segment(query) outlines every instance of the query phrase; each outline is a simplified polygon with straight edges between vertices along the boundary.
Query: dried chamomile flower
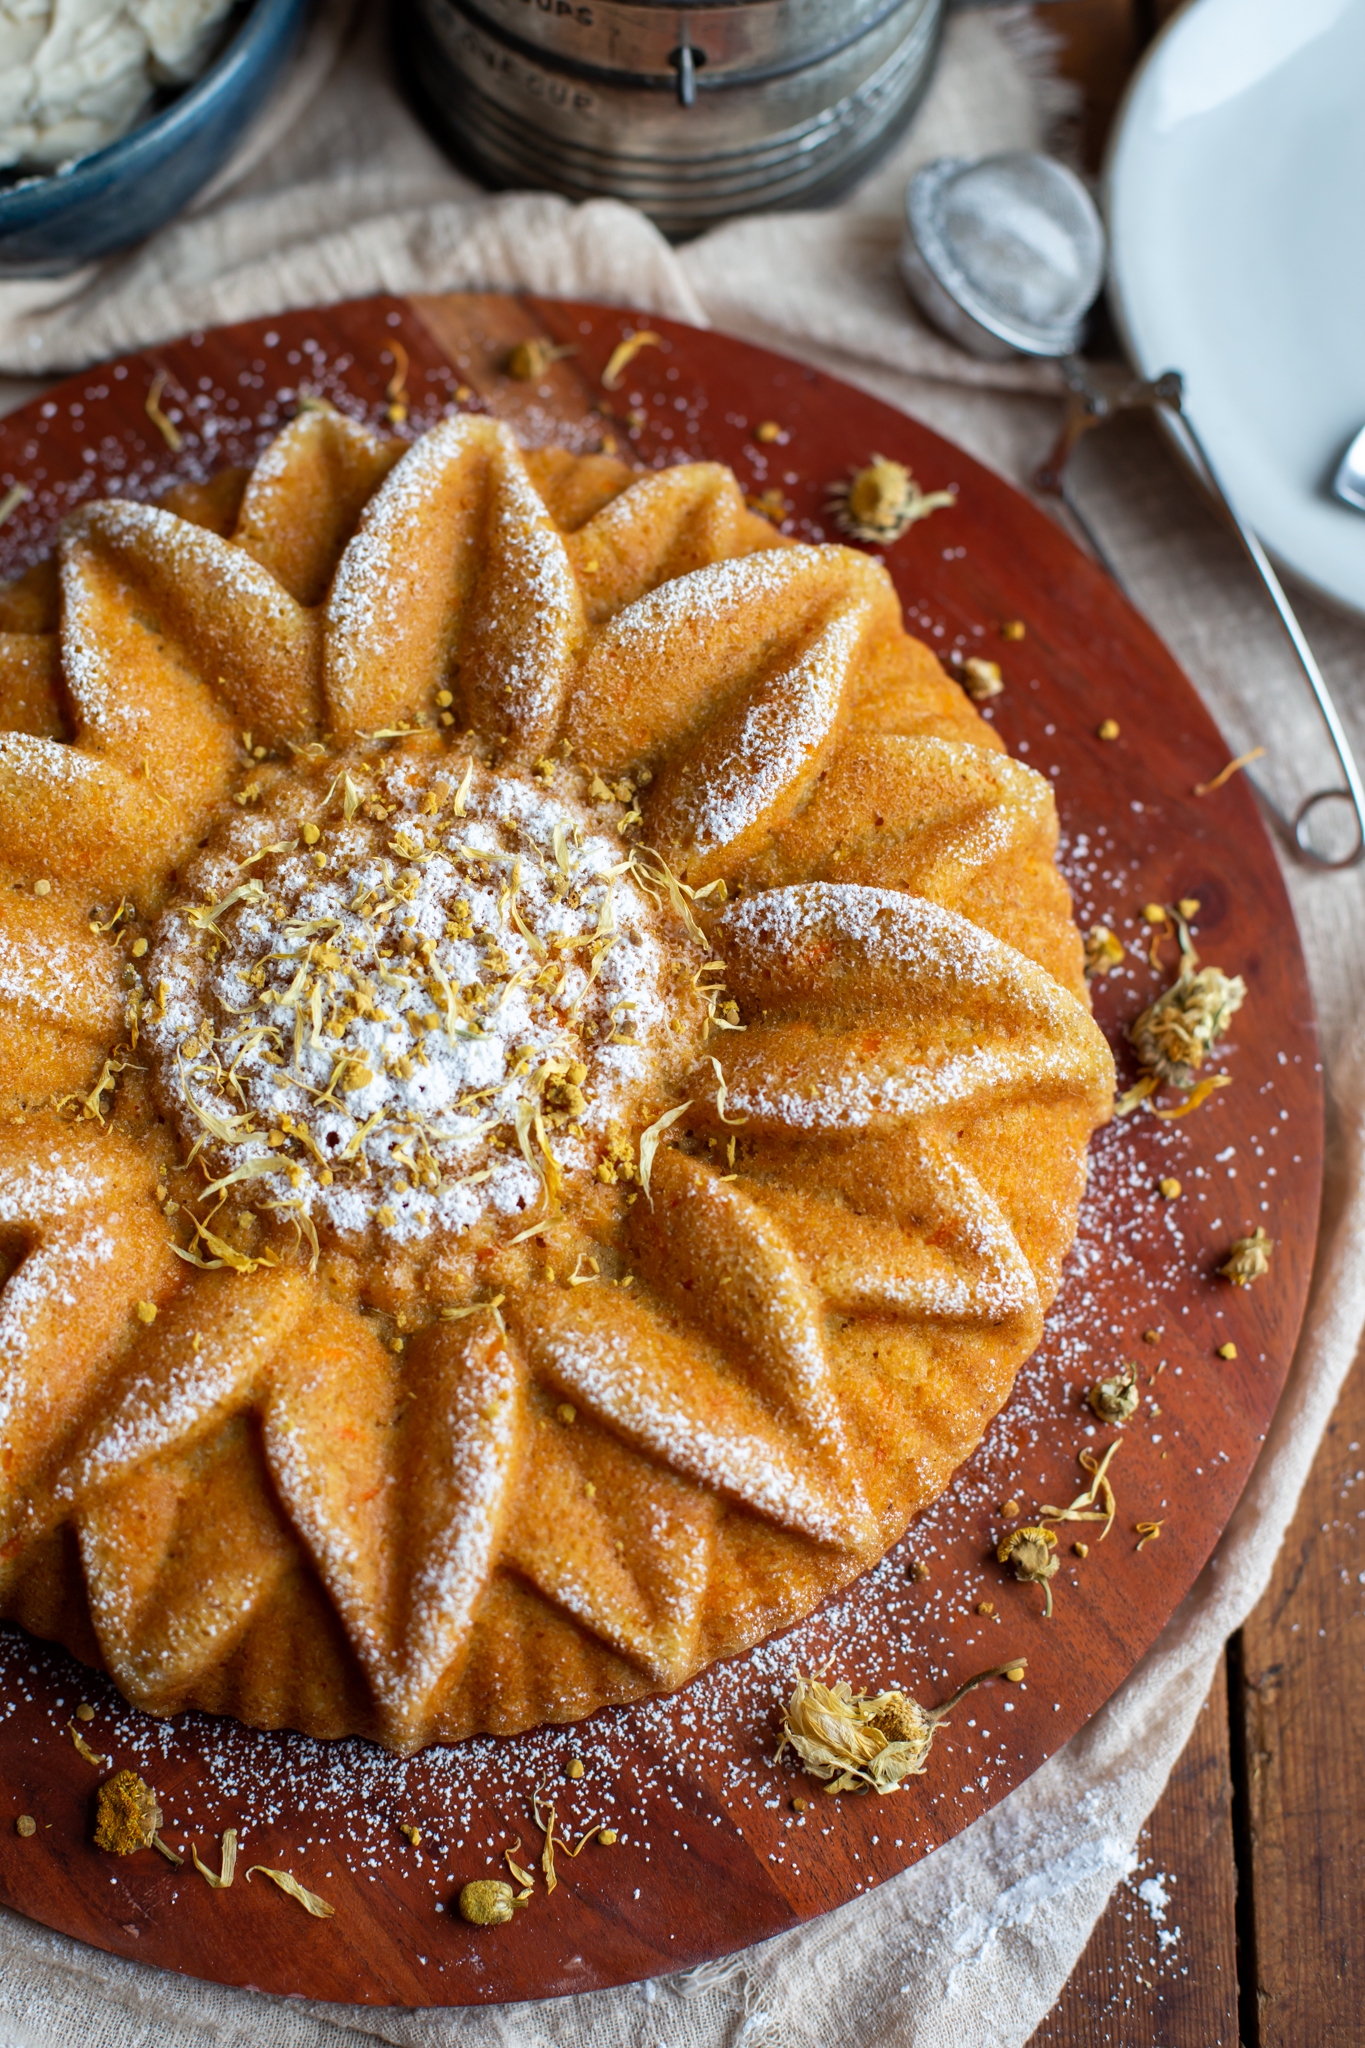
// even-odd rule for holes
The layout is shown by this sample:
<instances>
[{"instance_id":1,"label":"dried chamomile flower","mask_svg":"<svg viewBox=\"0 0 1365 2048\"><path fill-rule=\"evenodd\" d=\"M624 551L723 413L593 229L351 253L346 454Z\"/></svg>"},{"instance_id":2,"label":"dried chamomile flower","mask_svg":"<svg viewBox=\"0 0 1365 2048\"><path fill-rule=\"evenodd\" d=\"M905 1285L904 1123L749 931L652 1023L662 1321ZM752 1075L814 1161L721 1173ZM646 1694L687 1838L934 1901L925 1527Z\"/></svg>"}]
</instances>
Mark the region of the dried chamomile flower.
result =
<instances>
[{"instance_id":1,"label":"dried chamomile flower","mask_svg":"<svg viewBox=\"0 0 1365 2048\"><path fill-rule=\"evenodd\" d=\"M152 1846L164 1818L154 1791L134 1771L123 1769L101 1786L98 1793L94 1837L95 1845L109 1853L124 1856Z\"/></svg>"},{"instance_id":2,"label":"dried chamomile flower","mask_svg":"<svg viewBox=\"0 0 1365 2048\"><path fill-rule=\"evenodd\" d=\"M914 523L955 502L955 493L947 491L923 493L907 466L874 453L870 463L856 471L850 479L832 486L828 505L842 531L864 542L888 544L899 539Z\"/></svg>"},{"instance_id":3,"label":"dried chamomile flower","mask_svg":"<svg viewBox=\"0 0 1365 2048\"><path fill-rule=\"evenodd\" d=\"M1143 1011L1128 1033L1144 1068L1158 1080L1188 1086L1245 998L1248 990L1241 976L1229 977L1216 967L1198 968L1198 958L1183 919L1177 917L1182 957L1181 971L1174 985Z\"/></svg>"},{"instance_id":4,"label":"dried chamomile flower","mask_svg":"<svg viewBox=\"0 0 1365 2048\"><path fill-rule=\"evenodd\" d=\"M511 1885L501 1879L483 1879L464 1884L458 1896L458 1909L462 1918L471 1924L480 1926L505 1924L513 1919L516 1901Z\"/></svg>"},{"instance_id":5,"label":"dried chamomile flower","mask_svg":"<svg viewBox=\"0 0 1365 2048\"><path fill-rule=\"evenodd\" d=\"M1053 1554L1057 1543L1056 1535L1050 1528L1039 1526L1026 1526L1009 1533L998 1545L997 1555L999 1562L1012 1564L1017 1580L1043 1584L1045 1599L1044 1618L1050 1618L1054 1609L1050 1581L1058 1571L1058 1562Z\"/></svg>"},{"instance_id":6,"label":"dried chamomile flower","mask_svg":"<svg viewBox=\"0 0 1365 2048\"><path fill-rule=\"evenodd\" d=\"M791 1745L806 1772L825 1780L830 1793L869 1787L881 1795L896 1791L906 1776L923 1774L937 1725L968 1692L987 1680L1022 1666L1024 1660L1016 1658L966 1681L942 1707L926 1710L897 1689L872 1696L855 1694L847 1680L838 1680L832 1687L817 1678L799 1678L783 1716L783 1732L776 1759Z\"/></svg>"},{"instance_id":7,"label":"dried chamomile flower","mask_svg":"<svg viewBox=\"0 0 1365 2048\"><path fill-rule=\"evenodd\" d=\"M504 362L504 373L516 381L534 382L539 380L553 363L576 352L572 345L557 345L544 338L532 338L517 343L509 351Z\"/></svg>"},{"instance_id":8,"label":"dried chamomile flower","mask_svg":"<svg viewBox=\"0 0 1365 2048\"><path fill-rule=\"evenodd\" d=\"M1140 1397L1137 1384L1136 1367L1130 1362L1124 1362L1119 1372L1100 1380L1088 1393L1088 1403L1100 1421L1113 1425L1121 1425L1130 1419L1137 1408Z\"/></svg>"},{"instance_id":9,"label":"dried chamomile flower","mask_svg":"<svg viewBox=\"0 0 1365 2048\"><path fill-rule=\"evenodd\" d=\"M1084 942L1084 965L1086 974L1106 976L1124 960L1124 950L1121 942L1107 925L1098 924L1092 927Z\"/></svg>"},{"instance_id":10,"label":"dried chamomile flower","mask_svg":"<svg viewBox=\"0 0 1365 2048\"><path fill-rule=\"evenodd\" d=\"M15 1821L15 1831L21 1838L32 1838L37 1832L37 1823L33 1816L26 1814L20 1814Z\"/></svg>"},{"instance_id":11,"label":"dried chamomile flower","mask_svg":"<svg viewBox=\"0 0 1365 2048\"><path fill-rule=\"evenodd\" d=\"M1235 1241L1227 1259L1217 1270L1237 1287L1249 1286L1269 1271L1274 1242L1259 1224L1252 1235Z\"/></svg>"}]
</instances>

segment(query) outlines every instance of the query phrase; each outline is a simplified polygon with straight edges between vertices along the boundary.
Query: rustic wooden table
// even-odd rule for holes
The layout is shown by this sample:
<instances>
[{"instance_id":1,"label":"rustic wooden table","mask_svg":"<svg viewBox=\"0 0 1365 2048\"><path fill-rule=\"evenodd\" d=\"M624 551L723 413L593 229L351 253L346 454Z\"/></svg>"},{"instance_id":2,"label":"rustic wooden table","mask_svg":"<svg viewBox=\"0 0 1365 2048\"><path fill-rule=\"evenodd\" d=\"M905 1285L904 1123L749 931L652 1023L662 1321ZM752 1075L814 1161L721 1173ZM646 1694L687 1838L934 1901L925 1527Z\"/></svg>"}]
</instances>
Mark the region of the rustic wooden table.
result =
<instances>
[{"instance_id":1,"label":"rustic wooden table","mask_svg":"<svg viewBox=\"0 0 1365 2048\"><path fill-rule=\"evenodd\" d=\"M1140 1867L1117 1890L1057 2005L1033 2036L1030 2048L1352 2048L1365 2041L1365 1564L1360 1554L1365 1508L1365 1351L1347 1382L1262 1604L1232 1641L1194 1732L1139 1843ZM1081 145L1096 166L1128 73L1177 0L1055 0L1040 16L1062 36L1060 68L1082 87Z\"/></svg>"}]
</instances>

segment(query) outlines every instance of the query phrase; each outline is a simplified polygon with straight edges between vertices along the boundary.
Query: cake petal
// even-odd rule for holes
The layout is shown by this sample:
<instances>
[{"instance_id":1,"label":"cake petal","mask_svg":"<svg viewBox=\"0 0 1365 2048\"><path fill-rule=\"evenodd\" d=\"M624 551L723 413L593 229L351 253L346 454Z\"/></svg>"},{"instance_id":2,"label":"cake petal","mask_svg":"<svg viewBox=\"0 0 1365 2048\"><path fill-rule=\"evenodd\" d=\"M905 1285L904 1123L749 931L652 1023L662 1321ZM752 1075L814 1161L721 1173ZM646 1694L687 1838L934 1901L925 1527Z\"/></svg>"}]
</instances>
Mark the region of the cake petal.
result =
<instances>
[{"instance_id":1,"label":"cake petal","mask_svg":"<svg viewBox=\"0 0 1365 2048\"><path fill-rule=\"evenodd\" d=\"M648 1456L735 1499L757 1515L823 1543L858 1551L872 1536L859 1502L849 1497L846 1474L828 1476L814 1468L789 1427L781 1428L699 1333L679 1334L648 1304L601 1289L566 1291L541 1285L520 1299L515 1310L528 1355L538 1373Z\"/></svg>"},{"instance_id":2,"label":"cake petal","mask_svg":"<svg viewBox=\"0 0 1365 2048\"><path fill-rule=\"evenodd\" d=\"M761 685L770 675L791 665L839 609L866 603L866 623L888 628L899 626L900 605L884 568L850 549L792 546L720 562L661 586L614 616L592 642L568 711L565 733L575 756L613 774L644 766L653 769L699 735L736 697Z\"/></svg>"},{"instance_id":3,"label":"cake petal","mask_svg":"<svg viewBox=\"0 0 1365 2048\"><path fill-rule=\"evenodd\" d=\"M191 1455L164 1454L148 1462L129 1481L109 1487L84 1506L76 1519L91 1616L108 1670L124 1695L151 1712L175 1711L196 1679L223 1664L297 1557L297 1548L282 1522L256 1441L240 1423Z\"/></svg>"},{"instance_id":4,"label":"cake petal","mask_svg":"<svg viewBox=\"0 0 1365 2048\"><path fill-rule=\"evenodd\" d=\"M1029 960L951 911L896 893L848 885L812 883L764 893L732 905L712 921L713 934L727 962L727 984L739 1003L775 1020L752 1025L726 1057L729 1114L763 1130L834 1133L876 1129L1029 1091L1083 1098L1102 1121L1113 1098L1113 1063L1107 1045L1083 1005Z\"/></svg>"},{"instance_id":5,"label":"cake petal","mask_svg":"<svg viewBox=\"0 0 1365 2048\"><path fill-rule=\"evenodd\" d=\"M140 1149L109 1132L71 1131L49 1118L6 1127L0 1137L0 1224L13 1260L0 1295L0 1541L8 1541L21 1526L33 1531L51 1520L50 1481L72 1432L95 1405L129 1332L133 1299L163 1295L174 1285L172 1258L150 1197L156 1167Z\"/></svg>"},{"instance_id":6,"label":"cake petal","mask_svg":"<svg viewBox=\"0 0 1365 2048\"><path fill-rule=\"evenodd\" d=\"M69 744L15 733L0 733L0 865L16 881L38 875L83 883L93 894L124 891L143 898L170 868L187 841L186 821L167 800L161 782L130 773L115 762Z\"/></svg>"},{"instance_id":7,"label":"cake petal","mask_svg":"<svg viewBox=\"0 0 1365 2048\"><path fill-rule=\"evenodd\" d=\"M0 632L0 729L25 732L48 740L65 740L68 736L68 726L59 691L59 649L55 634Z\"/></svg>"},{"instance_id":8,"label":"cake petal","mask_svg":"<svg viewBox=\"0 0 1365 2048\"><path fill-rule=\"evenodd\" d=\"M113 1043L123 1019L118 956L108 939L90 932L87 921L62 902L11 893L0 894L0 1104L7 1115L37 1108L59 1093L93 1085L106 1048Z\"/></svg>"},{"instance_id":9,"label":"cake petal","mask_svg":"<svg viewBox=\"0 0 1365 2048\"><path fill-rule=\"evenodd\" d=\"M192 774L236 765L213 748L232 744L235 727L247 727L265 744L310 737L319 726L319 615L306 610L244 550L158 506L107 500L83 509L70 522L63 545L62 663L78 735L136 767L147 754L153 769L169 747Z\"/></svg>"},{"instance_id":10,"label":"cake petal","mask_svg":"<svg viewBox=\"0 0 1365 2048\"><path fill-rule=\"evenodd\" d=\"M752 1192L672 1145L656 1153L651 1185L652 1205L638 1204L632 1226L639 1273L689 1319L695 1319L814 1460L831 1472L843 1470L849 1503L855 1514L863 1507L856 1482L847 1477L850 1467L824 1342L824 1305L783 1230Z\"/></svg>"},{"instance_id":11,"label":"cake petal","mask_svg":"<svg viewBox=\"0 0 1365 2048\"><path fill-rule=\"evenodd\" d=\"M436 692L459 682L465 722L491 737L509 735L512 752L532 759L552 737L583 629L581 602L562 542L506 428L487 420L459 416L432 430L399 462L368 505L339 565L327 606L325 671L328 725L337 737L386 726L429 706Z\"/></svg>"},{"instance_id":12,"label":"cake petal","mask_svg":"<svg viewBox=\"0 0 1365 2048\"><path fill-rule=\"evenodd\" d=\"M472 591L461 641L457 690L458 718L470 729L500 742L497 755L503 763L528 765L543 754L558 732L586 630L582 599L563 543L513 448L501 448L492 465L483 540L484 558Z\"/></svg>"},{"instance_id":13,"label":"cake petal","mask_svg":"<svg viewBox=\"0 0 1365 2048\"><path fill-rule=\"evenodd\" d=\"M314 405L303 411L268 445L251 473L232 535L234 543L270 573L301 606L317 606L325 597L335 569L369 498L404 452L402 441L381 439L362 424L324 405Z\"/></svg>"},{"instance_id":14,"label":"cake petal","mask_svg":"<svg viewBox=\"0 0 1365 2048\"><path fill-rule=\"evenodd\" d=\"M197 1275L141 1335L115 1385L95 1409L67 1465L61 1489L66 1497L79 1500L110 1484L128 1479L142 1464L166 1452L182 1452L217 1434L229 1419L252 1408L268 1382L272 1363L308 1309L310 1290L304 1275L278 1269L242 1275L227 1271Z\"/></svg>"},{"instance_id":15,"label":"cake petal","mask_svg":"<svg viewBox=\"0 0 1365 2048\"><path fill-rule=\"evenodd\" d=\"M645 830L667 860L695 887L729 876L750 859L800 801L832 747L845 714L856 655L872 614L867 601L843 603L792 661L778 667L741 700L725 710L691 748L664 768L644 804Z\"/></svg>"},{"instance_id":16,"label":"cake petal","mask_svg":"<svg viewBox=\"0 0 1365 2048\"><path fill-rule=\"evenodd\" d=\"M694 1665L702 1607L710 1578L718 1513L714 1500L654 1465L582 1416L567 1424L559 1414L542 1414L535 1438L536 1459L518 1494L504 1560L554 1603L659 1686L676 1686Z\"/></svg>"},{"instance_id":17,"label":"cake petal","mask_svg":"<svg viewBox=\"0 0 1365 2048\"><path fill-rule=\"evenodd\" d=\"M276 1360L260 1413L266 1457L288 1519L307 1551L378 1697L384 1702L395 1634L398 1572L395 1552L400 1502L395 1448L401 1390L392 1358L383 1350L373 1325L345 1305L315 1300Z\"/></svg>"},{"instance_id":18,"label":"cake petal","mask_svg":"<svg viewBox=\"0 0 1365 2048\"><path fill-rule=\"evenodd\" d=\"M598 625L661 584L718 561L777 544L771 526L748 512L732 471L717 463L693 463L655 472L638 479L565 540L569 560L584 590L590 623Z\"/></svg>"},{"instance_id":19,"label":"cake petal","mask_svg":"<svg viewBox=\"0 0 1365 2048\"><path fill-rule=\"evenodd\" d=\"M1032 1332L1042 1311L1036 1276L1005 1213L982 1179L934 1132L904 1132L893 1217L878 1212L889 1193L882 1160L861 1152L844 1177L849 1191L812 1191L814 1171L804 1187L755 1182L752 1193L801 1251L802 1262L827 1308L846 1315L864 1314L992 1327L1019 1319Z\"/></svg>"},{"instance_id":20,"label":"cake petal","mask_svg":"<svg viewBox=\"0 0 1365 2048\"><path fill-rule=\"evenodd\" d=\"M407 1418L406 1510L402 1552L407 1579L401 1639L388 1692L391 1738L405 1748L429 1738L432 1702L439 1691L458 1680L465 1663L480 1602L500 1558L525 1451L527 1374L523 1359L489 1318L478 1325L435 1327L413 1343L404 1370L413 1401Z\"/></svg>"},{"instance_id":21,"label":"cake petal","mask_svg":"<svg viewBox=\"0 0 1365 2048\"><path fill-rule=\"evenodd\" d=\"M1059 833L1052 787L1048 779L1007 756L953 739L849 730L842 736L813 800L779 823L770 840L747 866L726 872L756 890L815 880L901 891L953 909L1040 964L1079 996L1083 990L1082 956L1065 884L1052 865ZM1021 866L1034 885L1025 893L1017 885Z\"/></svg>"}]
</instances>

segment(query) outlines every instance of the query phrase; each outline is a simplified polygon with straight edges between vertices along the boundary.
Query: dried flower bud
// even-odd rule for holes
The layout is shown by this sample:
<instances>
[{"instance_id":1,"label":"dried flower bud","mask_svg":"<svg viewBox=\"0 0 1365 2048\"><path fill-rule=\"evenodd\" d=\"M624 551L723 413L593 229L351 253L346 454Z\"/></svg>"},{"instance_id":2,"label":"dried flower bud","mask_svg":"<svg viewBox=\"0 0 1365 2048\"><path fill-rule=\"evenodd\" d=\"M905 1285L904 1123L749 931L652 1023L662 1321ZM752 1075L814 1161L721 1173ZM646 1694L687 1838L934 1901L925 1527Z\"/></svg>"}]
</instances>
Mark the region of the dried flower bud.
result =
<instances>
[{"instance_id":1,"label":"dried flower bud","mask_svg":"<svg viewBox=\"0 0 1365 2048\"><path fill-rule=\"evenodd\" d=\"M617 1830L607 1827L597 1830L596 1839L603 1847L611 1847L616 1845L618 1840Z\"/></svg>"},{"instance_id":2,"label":"dried flower bud","mask_svg":"<svg viewBox=\"0 0 1365 2048\"><path fill-rule=\"evenodd\" d=\"M848 482L834 486L829 501L839 527L855 539L876 543L890 543L900 538L913 524L941 507L952 506L956 496L947 490L924 494L906 466L875 453L870 464L858 470Z\"/></svg>"},{"instance_id":3,"label":"dried flower bud","mask_svg":"<svg viewBox=\"0 0 1365 2048\"><path fill-rule=\"evenodd\" d=\"M1122 944L1110 928L1098 923L1091 930L1084 942L1084 962L1087 975L1106 975L1123 962L1124 950Z\"/></svg>"},{"instance_id":4,"label":"dried flower bud","mask_svg":"<svg viewBox=\"0 0 1365 2048\"><path fill-rule=\"evenodd\" d=\"M937 1726L964 1695L986 1680L1006 1675L1003 1664L966 1681L941 1708L926 1710L897 1689L876 1695L855 1695L848 1681L838 1680L832 1687L814 1678L799 1678L785 1712L778 1759L789 1743L809 1774L830 1781L825 1788L831 1793L868 1787L883 1795L897 1790L906 1776L923 1774ZM1009 1669L1022 1667L1023 1660L1011 1659Z\"/></svg>"},{"instance_id":5,"label":"dried flower bud","mask_svg":"<svg viewBox=\"0 0 1365 2048\"><path fill-rule=\"evenodd\" d=\"M20 1837L29 1838L36 1834L37 1824L32 1815L22 1814L15 1819L15 1831Z\"/></svg>"},{"instance_id":6,"label":"dried flower bud","mask_svg":"<svg viewBox=\"0 0 1365 2048\"><path fill-rule=\"evenodd\" d=\"M1091 1408L1100 1420L1110 1425L1121 1425L1131 1418L1139 1403L1135 1366L1126 1361L1117 1374L1102 1379L1089 1392L1088 1401Z\"/></svg>"},{"instance_id":7,"label":"dried flower bud","mask_svg":"<svg viewBox=\"0 0 1365 2048\"><path fill-rule=\"evenodd\" d=\"M962 662L962 681L964 690L973 703L987 702L1003 693L1005 686L999 665L980 657L969 657Z\"/></svg>"},{"instance_id":8,"label":"dried flower bud","mask_svg":"<svg viewBox=\"0 0 1365 2048\"><path fill-rule=\"evenodd\" d=\"M162 1824L162 1815L155 1793L139 1776L125 1768L98 1789L94 1845L110 1853L123 1856L151 1846Z\"/></svg>"},{"instance_id":9,"label":"dried flower bud","mask_svg":"<svg viewBox=\"0 0 1365 2048\"><path fill-rule=\"evenodd\" d=\"M1103 720L1097 728L1097 736L1102 740L1108 742L1116 740L1120 734L1120 727L1118 721L1110 717Z\"/></svg>"},{"instance_id":10,"label":"dried flower bud","mask_svg":"<svg viewBox=\"0 0 1365 2048\"><path fill-rule=\"evenodd\" d=\"M1054 1555L1057 1539L1052 1529L1040 1526L1025 1527L1012 1532L1001 1541L997 1549L998 1561L1012 1564L1017 1580L1043 1584L1045 1596L1044 1618L1050 1618L1053 1610L1050 1582L1058 1570L1058 1562Z\"/></svg>"},{"instance_id":11,"label":"dried flower bud","mask_svg":"<svg viewBox=\"0 0 1365 2048\"><path fill-rule=\"evenodd\" d=\"M1182 1185L1178 1178L1172 1177L1162 1177L1158 1182L1158 1191L1165 1200L1171 1201L1179 1198L1182 1192Z\"/></svg>"},{"instance_id":12,"label":"dried flower bud","mask_svg":"<svg viewBox=\"0 0 1365 2048\"><path fill-rule=\"evenodd\" d=\"M461 1916L468 1923L481 1926L505 1924L513 1919L515 1898L511 1885L500 1879L483 1879L465 1884L458 1895L458 1909Z\"/></svg>"},{"instance_id":13,"label":"dried flower bud","mask_svg":"<svg viewBox=\"0 0 1365 2048\"><path fill-rule=\"evenodd\" d=\"M1180 933L1182 954L1181 973L1170 989L1142 1012L1128 1032L1142 1065L1159 1080L1187 1087L1247 995L1246 985L1241 977L1227 977L1218 967L1197 968L1197 956L1182 921Z\"/></svg>"},{"instance_id":14,"label":"dried flower bud","mask_svg":"<svg viewBox=\"0 0 1365 2048\"><path fill-rule=\"evenodd\" d=\"M1246 1287L1265 1275L1269 1270L1274 1242L1259 1224L1252 1235L1235 1241L1228 1258L1218 1269L1219 1273L1230 1280L1234 1286Z\"/></svg>"}]
</instances>

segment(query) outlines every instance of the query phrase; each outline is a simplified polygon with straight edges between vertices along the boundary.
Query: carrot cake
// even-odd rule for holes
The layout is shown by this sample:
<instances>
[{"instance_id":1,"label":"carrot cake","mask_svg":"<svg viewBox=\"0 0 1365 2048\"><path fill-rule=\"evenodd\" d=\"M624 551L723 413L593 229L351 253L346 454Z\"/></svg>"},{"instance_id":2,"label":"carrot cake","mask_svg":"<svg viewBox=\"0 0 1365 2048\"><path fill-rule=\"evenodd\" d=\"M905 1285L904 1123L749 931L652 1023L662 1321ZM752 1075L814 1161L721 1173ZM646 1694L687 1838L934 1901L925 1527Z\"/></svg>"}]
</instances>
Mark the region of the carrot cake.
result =
<instances>
[{"instance_id":1,"label":"carrot cake","mask_svg":"<svg viewBox=\"0 0 1365 2048\"><path fill-rule=\"evenodd\" d=\"M0 592L0 1252L0 1612L107 1670L130 1702L161 1715L190 1705L325 1736L359 1732L397 1750L560 1720L669 1688L798 1618L881 1556L972 1450L1037 1342L1074 1231L1089 1136L1112 1102L1113 1063L1089 1012L1048 782L1012 758L903 620L886 570L859 550L787 543L709 462L638 475L610 458L524 451L491 419L453 416L408 446L312 406L244 473L147 503L93 502L66 521L57 560Z\"/></svg>"}]
</instances>

